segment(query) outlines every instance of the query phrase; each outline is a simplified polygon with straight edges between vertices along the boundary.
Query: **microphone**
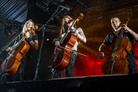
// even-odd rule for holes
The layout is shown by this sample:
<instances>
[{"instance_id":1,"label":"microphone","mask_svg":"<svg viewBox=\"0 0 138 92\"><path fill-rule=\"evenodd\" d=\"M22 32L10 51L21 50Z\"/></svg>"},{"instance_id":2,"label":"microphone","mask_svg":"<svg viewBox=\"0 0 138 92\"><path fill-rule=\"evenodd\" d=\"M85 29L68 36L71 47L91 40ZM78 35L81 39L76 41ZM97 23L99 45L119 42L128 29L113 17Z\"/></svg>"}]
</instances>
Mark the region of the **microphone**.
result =
<instances>
[{"instance_id":1,"label":"microphone","mask_svg":"<svg viewBox=\"0 0 138 92\"><path fill-rule=\"evenodd\" d=\"M71 10L69 9L71 8L60 5L60 7L67 10L67 11Z\"/></svg>"}]
</instances>

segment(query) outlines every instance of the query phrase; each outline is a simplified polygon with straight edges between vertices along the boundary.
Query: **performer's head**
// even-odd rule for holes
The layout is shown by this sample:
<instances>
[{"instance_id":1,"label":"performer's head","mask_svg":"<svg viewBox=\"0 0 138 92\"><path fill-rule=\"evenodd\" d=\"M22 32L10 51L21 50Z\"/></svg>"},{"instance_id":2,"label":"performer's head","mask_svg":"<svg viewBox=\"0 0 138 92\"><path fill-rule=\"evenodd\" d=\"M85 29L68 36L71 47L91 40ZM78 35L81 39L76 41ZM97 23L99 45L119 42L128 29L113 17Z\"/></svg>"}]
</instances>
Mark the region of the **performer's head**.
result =
<instances>
[{"instance_id":1,"label":"performer's head","mask_svg":"<svg viewBox=\"0 0 138 92\"><path fill-rule=\"evenodd\" d=\"M30 19L27 21L26 21L23 27L23 31L22 29L23 34L27 31L33 30L35 27L34 22Z\"/></svg>"},{"instance_id":2,"label":"performer's head","mask_svg":"<svg viewBox=\"0 0 138 92\"><path fill-rule=\"evenodd\" d=\"M61 27L62 25L61 29L60 34L62 34L66 32L67 32L68 26L69 23L73 21L73 18L71 16L67 15L63 17L62 19L62 23Z\"/></svg>"},{"instance_id":3,"label":"performer's head","mask_svg":"<svg viewBox=\"0 0 138 92\"><path fill-rule=\"evenodd\" d=\"M116 30L120 27L121 23L120 19L118 18L120 17L115 17L117 16L111 18L111 26L112 26L114 30Z\"/></svg>"}]
</instances>

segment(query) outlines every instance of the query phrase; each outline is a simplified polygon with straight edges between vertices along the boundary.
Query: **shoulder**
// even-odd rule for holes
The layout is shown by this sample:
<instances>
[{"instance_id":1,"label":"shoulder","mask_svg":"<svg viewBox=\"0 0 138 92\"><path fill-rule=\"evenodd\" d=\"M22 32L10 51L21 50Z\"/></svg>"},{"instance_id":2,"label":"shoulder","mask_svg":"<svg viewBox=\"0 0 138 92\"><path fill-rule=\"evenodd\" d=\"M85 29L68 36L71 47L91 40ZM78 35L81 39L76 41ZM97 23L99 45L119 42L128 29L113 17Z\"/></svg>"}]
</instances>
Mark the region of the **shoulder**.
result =
<instances>
[{"instance_id":1,"label":"shoulder","mask_svg":"<svg viewBox=\"0 0 138 92\"><path fill-rule=\"evenodd\" d=\"M114 32L112 30L111 32L106 35L106 36L110 37L111 36L115 36Z\"/></svg>"},{"instance_id":2,"label":"shoulder","mask_svg":"<svg viewBox=\"0 0 138 92\"><path fill-rule=\"evenodd\" d=\"M84 32L82 28L80 27L79 27L75 30L79 32L77 33L83 34Z\"/></svg>"},{"instance_id":3,"label":"shoulder","mask_svg":"<svg viewBox=\"0 0 138 92\"><path fill-rule=\"evenodd\" d=\"M82 31L84 30L80 27L78 27L77 30Z\"/></svg>"}]
</instances>

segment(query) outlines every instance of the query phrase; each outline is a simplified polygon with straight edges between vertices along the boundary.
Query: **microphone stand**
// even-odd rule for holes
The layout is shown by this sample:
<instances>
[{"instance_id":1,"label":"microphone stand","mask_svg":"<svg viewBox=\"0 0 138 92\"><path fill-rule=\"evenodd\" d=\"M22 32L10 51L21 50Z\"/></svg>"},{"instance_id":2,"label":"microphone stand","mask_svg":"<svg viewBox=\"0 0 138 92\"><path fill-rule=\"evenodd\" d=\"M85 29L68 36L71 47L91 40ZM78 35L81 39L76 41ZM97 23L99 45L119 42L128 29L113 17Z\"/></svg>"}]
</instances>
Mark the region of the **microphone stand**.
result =
<instances>
[{"instance_id":1,"label":"microphone stand","mask_svg":"<svg viewBox=\"0 0 138 92\"><path fill-rule=\"evenodd\" d=\"M41 41L40 49L39 49L39 55L38 55L38 59L37 60L38 60L37 65L36 65L35 77L34 77L34 80L39 80L39 72L38 71L39 71L40 59L41 59L41 53L42 53L43 42L44 42L44 34L45 34L45 30L46 28L45 28L48 23L55 18L58 14L64 10L64 8L61 9L59 10L59 8L60 6L57 7L56 11L52 15L50 18L38 31L42 30L42 41ZM58 10L59 10L59 11ZM43 29L43 30L42 29Z\"/></svg>"}]
</instances>

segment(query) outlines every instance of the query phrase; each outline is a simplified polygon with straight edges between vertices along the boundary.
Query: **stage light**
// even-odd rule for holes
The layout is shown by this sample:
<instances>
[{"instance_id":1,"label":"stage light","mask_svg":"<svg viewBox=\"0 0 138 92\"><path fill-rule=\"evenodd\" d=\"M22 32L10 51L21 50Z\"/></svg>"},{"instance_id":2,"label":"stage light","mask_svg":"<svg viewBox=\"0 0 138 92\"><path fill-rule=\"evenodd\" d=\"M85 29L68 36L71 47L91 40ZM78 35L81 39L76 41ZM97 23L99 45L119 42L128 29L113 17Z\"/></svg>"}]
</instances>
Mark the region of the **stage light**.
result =
<instances>
[{"instance_id":1,"label":"stage light","mask_svg":"<svg viewBox=\"0 0 138 92\"><path fill-rule=\"evenodd\" d=\"M13 33L10 31L8 31L7 34L9 36Z\"/></svg>"},{"instance_id":2,"label":"stage light","mask_svg":"<svg viewBox=\"0 0 138 92\"><path fill-rule=\"evenodd\" d=\"M46 37L46 41L49 41L51 39L47 38Z\"/></svg>"},{"instance_id":3,"label":"stage light","mask_svg":"<svg viewBox=\"0 0 138 92\"><path fill-rule=\"evenodd\" d=\"M5 30L5 35L9 36L13 33L12 32L11 30Z\"/></svg>"}]
</instances>

